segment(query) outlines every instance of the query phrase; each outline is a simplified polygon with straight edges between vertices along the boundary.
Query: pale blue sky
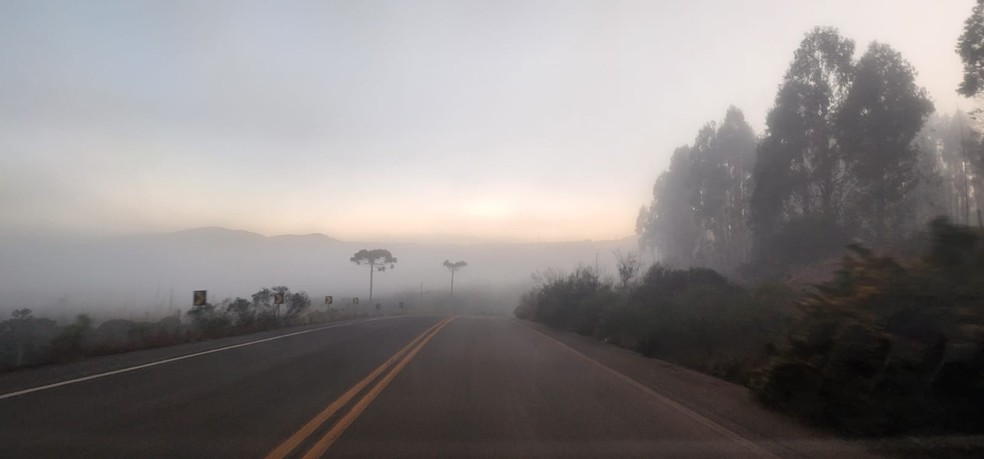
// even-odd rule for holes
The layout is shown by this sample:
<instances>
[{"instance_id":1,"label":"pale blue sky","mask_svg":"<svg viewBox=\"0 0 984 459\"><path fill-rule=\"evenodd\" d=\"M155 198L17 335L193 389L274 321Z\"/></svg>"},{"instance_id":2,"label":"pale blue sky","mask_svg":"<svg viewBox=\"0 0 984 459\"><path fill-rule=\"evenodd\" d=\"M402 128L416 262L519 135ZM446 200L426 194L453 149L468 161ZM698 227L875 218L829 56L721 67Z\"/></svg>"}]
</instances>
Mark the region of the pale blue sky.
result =
<instances>
[{"instance_id":1,"label":"pale blue sky","mask_svg":"<svg viewBox=\"0 0 984 459\"><path fill-rule=\"evenodd\" d=\"M632 233L637 208L650 200L650 188L676 146L691 141L702 123L721 118L730 103L740 107L759 133L777 86L803 34L815 25L833 25L857 42L860 53L872 39L890 43L912 62L939 109L947 112L967 104L954 93L962 69L953 49L973 0L699 1L332 2L0 1L0 230L95 234L164 231L218 225L270 234L322 232L346 239L439 241L615 239Z\"/></svg>"}]
</instances>

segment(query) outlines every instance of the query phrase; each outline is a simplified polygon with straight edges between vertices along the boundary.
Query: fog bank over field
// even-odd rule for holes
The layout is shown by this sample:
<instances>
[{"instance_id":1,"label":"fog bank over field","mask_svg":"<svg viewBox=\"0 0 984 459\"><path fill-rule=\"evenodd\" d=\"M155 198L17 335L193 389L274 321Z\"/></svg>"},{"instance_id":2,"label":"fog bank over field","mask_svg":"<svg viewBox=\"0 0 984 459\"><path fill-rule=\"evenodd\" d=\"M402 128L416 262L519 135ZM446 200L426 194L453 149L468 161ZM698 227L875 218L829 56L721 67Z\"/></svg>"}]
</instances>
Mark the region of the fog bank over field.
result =
<instances>
[{"instance_id":1,"label":"fog bank over field","mask_svg":"<svg viewBox=\"0 0 984 459\"><path fill-rule=\"evenodd\" d=\"M193 289L208 289L209 301L217 303L226 298L246 297L264 287L283 285L308 292L318 306L326 295L333 295L338 302L357 295L364 304L368 296L369 271L348 261L358 249L386 248L399 260L394 269L375 274L374 296L380 301L416 300L422 285L427 298L436 298L449 291L449 273L441 266L444 259L467 261L468 266L455 276L455 297L466 303L470 294L503 302L498 311L511 313L519 293L531 285L530 273L547 268L570 270L581 264L598 266L604 272L614 272L613 250L636 251L636 237L613 241L588 241L553 243L430 244L409 243L380 243L341 241L323 234L268 236L250 232L211 227L168 233L86 239L15 235L0 236L0 316L6 317L15 309L27 307L44 316L65 321L80 311L92 314L98 319L112 318L152 319L188 310Z\"/></svg>"}]
</instances>

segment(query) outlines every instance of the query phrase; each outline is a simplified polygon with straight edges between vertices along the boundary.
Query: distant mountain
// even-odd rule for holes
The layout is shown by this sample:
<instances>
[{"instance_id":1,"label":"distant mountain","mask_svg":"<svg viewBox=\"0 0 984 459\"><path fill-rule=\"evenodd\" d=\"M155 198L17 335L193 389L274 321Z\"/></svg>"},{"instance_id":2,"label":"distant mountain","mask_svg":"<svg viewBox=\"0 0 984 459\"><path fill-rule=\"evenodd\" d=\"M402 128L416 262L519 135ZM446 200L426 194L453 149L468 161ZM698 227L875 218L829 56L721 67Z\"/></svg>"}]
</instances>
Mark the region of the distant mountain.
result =
<instances>
[{"instance_id":1,"label":"distant mountain","mask_svg":"<svg viewBox=\"0 0 984 459\"><path fill-rule=\"evenodd\" d=\"M338 239L329 236L321 233L312 233L304 235L297 235L291 234L271 236L272 239L297 241L298 240L308 240L324 242L338 242Z\"/></svg>"},{"instance_id":2,"label":"distant mountain","mask_svg":"<svg viewBox=\"0 0 984 459\"><path fill-rule=\"evenodd\" d=\"M242 230L237 230L214 226L212 227L204 227L161 233L155 233L139 235L136 237L151 237L166 238L189 239L201 238L204 239L226 239L230 238L239 239L261 239L267 237L258 233Z\"/></svg>"}]
</instances>

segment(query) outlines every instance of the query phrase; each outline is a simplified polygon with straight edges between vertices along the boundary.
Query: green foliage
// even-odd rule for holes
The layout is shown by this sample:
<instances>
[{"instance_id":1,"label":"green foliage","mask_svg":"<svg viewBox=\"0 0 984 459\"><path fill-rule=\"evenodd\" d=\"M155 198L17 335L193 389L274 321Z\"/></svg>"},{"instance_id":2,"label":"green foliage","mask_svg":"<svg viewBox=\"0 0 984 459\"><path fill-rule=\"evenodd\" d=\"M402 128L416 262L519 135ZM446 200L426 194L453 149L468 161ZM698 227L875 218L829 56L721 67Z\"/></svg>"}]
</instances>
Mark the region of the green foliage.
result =
<instances>
[{"instance_id":1,"label":"green foliage","mask_svg":"<svg viewBox=\"0 0 984 459\"><path fill-rule=\"evenodd\" d=\"M743 382L748 378L752 369L764 359L767 344L773 332L772 327L782 319L791 293L775 286L750 291L734 285L715 271L701 268L676 270L657 265L651 268L636 285L616 290L609 282L602 281L591 269L581 268L567 275L550 272L538 276L540 282L537 287L523 296L515 311L516 317L538 321L552 327L595 337L620 346L636 350L644 355L664 358L702 371Z\"/></svg>"},{"instance_id":2,"label":"green foliage","mask_svg":"<svg viewBox=\"0 0 984 459\"><path fill-rule=\"evenodd\" d=\"M964 77L958 89L959 94L969 97L975 96L984 91L984 0L978 0L972 11L971 15L966 19L963 32L958 41L957 51L964 65Z\"/></svg>"},{"instance_id":3,"label":"green foliage","mask_svg":"<svg viewBox=\"0 0 984 459\"><path fill-rule=\"evenodd\" d=\"M249 327L253 325L256 319L257 312L253 303L245 299L238 297L227 306L226 311L234 317L236 325L243 327Z\"/></svg>"},{"instance_id":4,"label":"green foliage","mask_svg":"<svg viewBox=\"0 0 984 459\"><path fill-rule=\"evenodd\" d=\"M209 303L194 306L186 313L192 319L192 325L205 337L209 338L223 336L231 324L230 318L220 309Z\"/></svg>"},{"instance_id":5,"label":"green foliage","mask_svg":"<svg viewBox=\"0 0 984 459\"><path fill-rule=\"evenodd\" d=\"M540 284L533 295L524 297L524 301L531 302L526 307L530 312L532 319L556 328L574 331L582 331L596 320L599 311L584 301L601 291L610 290L611 286L601 281L597 273L591 268L580 267L570 274L548 273L543 276Z\"/></svg>"},{"instance_id":6,"label":"green foliage","mask_svg":"<svg viewBox=\"0 0 984 459\"><path fill-rule=\"evenodd\" d=\"M79 314L73 323L63 328L53 339L50 346L50 351L53 359L61 361L78 359L84 355L86 350L84 347L85 341L92 329L92 318L84 314Z\"/></svg>"},{"instance_id":7,"label":"green foliage","mask_svg":"<svg viewBox=\"0 0 984 459\"><path fill-rule=\"evenodd\" d=\"M642 209L637 219L637 228L642 245L658 249L664 261L670 264L686 266L697 265L708 266L723 270L730 270L747 261L750 238L747 204L756 143L755 136L740 110L730 106L720 127L711 122L700 130L692 146L679 147L674 153L668 170L659 177L654 187L652 204Z\"/></svg>"},{"instance_id":8,"label":"green foliage","mask_svg":"<svg viewBox=\"0 0 984 459\"><path fill-rule=\"evenodd\" d=\"M916 85L914 68L896 51L884 44L872 43L856 63L853 59L854 43L831 28L816 28L806 36L796 52L767 119L767 131L758 148L753 180L755 187L749 203L755 242L752 270L767 275L782 275L793 265L814 263L837 253L847 240L858 238L881 247L901 241L921 224L920 202L930 189L918 186L921 179L931 180L936 170L928 159L931 153L917 147L915 141L933 107L924 90Z\"/></svg>"},{"instance_id":9,"label":"green foliage","mask_svg":"<svg viewBox=\"0 0 984 459\"><path fill-rule=\"evenodd\" d=\"M982 432L984 424L984 302L984 233L937 218L929 225L929 242L921 256L902 262L853 244L832 280L814 287L806 294L779 283L765 283L752 288L738 287L713 270L698 268L683 270L654 265L637 284L618 290L585 267L567 275L549 271L538 276L538 287L523 295L515 316L589 336L751 386L763 403L821 425L857 436L912 433Z\"/></svg>"},{"instance_id":10,"label":"green foliage","mask_svg":"<svg viewBox=\"0 0 984 459\"><path fill-rule=\"evenodd\" d=\"M285 320L292 321L309 309L311 305L311 301L306 292L295 292L287 295L285 302L287 306L285 314Z\"/></svg>"},{"instance_id":11,"label":"green foliage","mask_svg":"<svg viewBox=\"0 0 984 459\"><path fill-rule=\"evenodd\" d=\"M42 364L48 360L47 349L55 334L55 322L49 319L39 318L34 318L30 309L22 309L13 312L10 320L0 321L0 370L22 366L29 366Z\"/></svg>"},{"instance_id":12,"label":"green foliage","mask_svg":"<svg viewBox=\"0 0 984 459\"><path fill-rule=\"evenodd\" d=\"M854 234L869 241L886 242L898 237L897 228L908 227L914 211L912 200L906 198L916 186L919 178L916 167L920 151L913 142L934 107L925 90L917 86L913 67L902 58L901 54L890 47L876 42L871 44L854 68L854 80L837 115L837 137L846 167L853 182L854 197L846 203L844 219Z\"/></svg>"},{"instance_id":13,"label":"green foliage","mask_svg":"<svg viewBox=\"0 0 984 459\"><path fill-rule=\"evenodd\" d=\"M186 314L191 322L190 326L182 323L179 316L166 317L155 323L115 319L107 320L95 328L89 315L79 315L72 323L59 327L53 320L33 317L31 309L13 310L12 319L0 321L0 371L55 362L68 361L91 356L125 352L133 350L167 346L195 340L250 333L255 331L345 318L338 315L318 311L310 312L311 300L305 292L291 293L288 287L263 288L252 296L252 301L241 298L226 300L220 305L208 304L192 307ZM278 318L273 302L274 292L285 293L285 314Z\"/></svg>"},{"instance_id":14,"label":"green foliage","mask_svg":"<svg viewBox=\"0 0 984 459\"><path fill-rule=\"evenodd\" d=\"M977 408L984 402L984 247L981 234L940 219L931 224L933 246L924 257L906 265L854 245L834 279L820 286L800 304L801 317L777 345L775 354L754 378L752 386L765 403L848 433L858 435L905 433L913 430L978 431L984 427L984 417Z\"/></svg>"},{"instance_id":15,"label":"green foliage","mask_svg":"<svg viewBox=\"0 0 984 459\"><path fill-rule=\"evenodd\" d=\"M806 35L796 52L777 94L775 104L767 116L767 131L759 147L754 173L755 188L750 204L758 251L768 252L770 239L780 228L783 223L801 218L837 216L848 184L844 179L844 166L835 136L836 115L846 96L854 76L854 41L843 37L834 28L817 28Z\"/></svg>"}]
</instances>

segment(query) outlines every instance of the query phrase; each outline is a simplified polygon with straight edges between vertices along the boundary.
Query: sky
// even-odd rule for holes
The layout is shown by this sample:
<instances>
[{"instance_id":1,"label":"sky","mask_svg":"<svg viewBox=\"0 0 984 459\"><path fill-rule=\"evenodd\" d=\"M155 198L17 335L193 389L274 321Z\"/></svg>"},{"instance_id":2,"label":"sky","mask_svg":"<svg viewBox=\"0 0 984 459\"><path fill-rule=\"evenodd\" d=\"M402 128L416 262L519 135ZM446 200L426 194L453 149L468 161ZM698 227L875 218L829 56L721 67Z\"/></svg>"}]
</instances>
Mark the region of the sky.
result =
<instances>
[{"instance_id":1,"label":"sky","mask_svg":"<svg viewBox=\"0 0 984 459\"><path fill-rule=\"evenodd\" d=\"M682 1L350 1L344 2L0 1L0 8L0 232L105 235L171 231L204 226L220 226L271 235L321 232L345 240L434 242L547 241L620 238L633 234L638 207L651 201L651 188L675 147L692 141L702 124L721 119L730 104L741 109L759 134L777 87L803 35L815 26L834 26L856 42L859 55L873 39L890 44L912 63L940 112L970 106L954 92L961 78L961 64L953 49L974 0Z\"/></svg>"}]
</instances>

